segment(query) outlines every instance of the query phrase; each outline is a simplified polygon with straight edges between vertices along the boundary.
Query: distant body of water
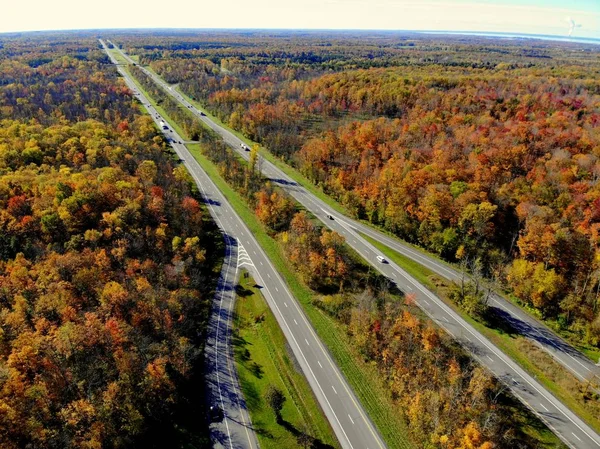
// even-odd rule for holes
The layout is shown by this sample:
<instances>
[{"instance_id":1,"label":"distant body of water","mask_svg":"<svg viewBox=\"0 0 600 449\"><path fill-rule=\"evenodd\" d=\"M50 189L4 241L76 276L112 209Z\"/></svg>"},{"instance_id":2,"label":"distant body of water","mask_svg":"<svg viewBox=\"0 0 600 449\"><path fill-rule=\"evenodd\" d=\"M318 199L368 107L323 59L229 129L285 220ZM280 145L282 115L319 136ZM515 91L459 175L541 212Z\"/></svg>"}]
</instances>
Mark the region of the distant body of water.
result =
<instances>
[{"instance_id":1,"label":"distant body of water","mask_svg":"<svg viewBox=\"0 0 600 449\"><path fill-rule=\"evenodd\" d=\"M558 36L552 35L517 34L509 33L478 32L437 31L419 31L419 33L426 34L455 35L477 36L504 39L535 39L551 41L568 42L600 45L600 39L579 37Z\"/></svg>"}]
</instances>

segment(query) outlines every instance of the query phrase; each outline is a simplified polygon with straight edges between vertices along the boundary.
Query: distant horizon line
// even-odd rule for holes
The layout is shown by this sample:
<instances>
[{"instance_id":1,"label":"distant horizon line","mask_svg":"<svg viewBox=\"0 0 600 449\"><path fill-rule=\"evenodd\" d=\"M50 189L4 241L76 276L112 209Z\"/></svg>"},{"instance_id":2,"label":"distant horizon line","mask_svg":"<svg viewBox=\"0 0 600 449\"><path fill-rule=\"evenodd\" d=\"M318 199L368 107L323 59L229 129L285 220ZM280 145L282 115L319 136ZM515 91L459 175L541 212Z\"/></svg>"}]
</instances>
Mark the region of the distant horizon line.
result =
<instances>
[{"instance_id":1,"label":"distant horizon line","mask_svg":"<svg viewBox=\"0 0 600 449\"><path fill-rule=\"evenodd\" d=\"M370 32L381 33L397 33L445 35L516 38L547 40L569 43L587 43L600 45L600 37L569 36L561 35L503 31L449 30L437 30L425 29L421 30L401 29L373 29L309 28L201 28L185 27L181 28L167 27L116 27L114 28L99 28L65 29L8 31L0 32L0 37L9 35L53 33L97 32L102 31L149 31L153 30L160 31L215 31L254 32L258 31L297 32L318 32L341 33L353 32L364 33Z\"/></svg>"}]
</instances>

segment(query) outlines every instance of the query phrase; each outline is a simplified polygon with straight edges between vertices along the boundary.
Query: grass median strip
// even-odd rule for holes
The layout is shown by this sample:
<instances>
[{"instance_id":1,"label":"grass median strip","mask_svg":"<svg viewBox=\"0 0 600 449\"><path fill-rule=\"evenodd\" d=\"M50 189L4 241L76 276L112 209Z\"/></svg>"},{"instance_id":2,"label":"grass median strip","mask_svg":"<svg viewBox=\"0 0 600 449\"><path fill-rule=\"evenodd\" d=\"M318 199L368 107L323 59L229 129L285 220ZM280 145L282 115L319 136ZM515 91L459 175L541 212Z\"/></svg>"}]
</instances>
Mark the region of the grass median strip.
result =
<instances>
[{"instance_id":1,"label":"grass median strip","mask_svg":"<svg viewBox=\"0 0 600 449\"><path fill-rule=\"evenodd\" d=\"M344 328L313 305L313 294L297 277L286 262L278 242L270 238L251 210L247 206L245 200L230 188L220 176L216 167L201 154L198 144L188 146L198 161L209 174L252 231L290 287L295 296L299 299L317 332L328 347L346 377L390 447L410 447L404 424L395 412L393 404L387 398L387 392L379 374L373 366L362 362L361 356L355 352L346 335ZM540 441L548 440L552 444L558 441L552 433L536 438ZM430 288L435 287L427 275L418 278ZM412 270L423 272L421 265L411 261L404 261L413 265Z\"/></svg>"},{"instance_id":2,"label":"grass median strip","mask_svg":"<svg viewBox=\"0 0 600 449\"><path fill-rule=\"evenodd\" d=\"M600 433L600 402L590 389L591 385L584 384L577 379L560 364L555 361L551 356L524 337L517 333L510 333L503 329L491 327L474 319L447 298L446 292L451 282L441 278L431 271L415 262L367 236L361 236L433 292L470 324L519 365L594 429Z\"/></svg>"},{"instance_id":3,"label":"grass median strip","mask_svg":"<svg viewBox=\"0 0 600 449\"><path fill-rule=\"evenodd\" d=\"M413 446L409 441L406 428L388 394L381 377L374 366L364 362L361 357L354 349L341 325L337 323L313 305L313 293L299 279L297 275L286 262L286 256L277 242L269 236L254 214L248 207L245 202L220 176L217 169L200 151L199 144L187 145L193 155L208 174L246 224L286 282L295 298L299 301L320 338L325 344L369 415L390 448L405 449Z\"/></svg>"},{"instance_id":4,"label":"grass median strip","mask_svg":"<svg viewBox=\"0 0 600 449\"><path fill-rule=\"evenodd\" d=\"M163 118L168 121L170 126L181 136L186 139L190 138L176 122L170 118L165 109L160 106L144 88L131 72L128 68L129 62L125 60L119 52L113 49L110 49L111 54L123 64L122 68L127 72L140 92L145 96L148 101L160 115ZM144 105L143 105L147 112L150 113ZM186 108L181 107L182 111ZM187 111L190 115L191 112Z\"/></svg>"},{"instance_id":5,"label":"grass median strip","mask_svg":"<svg viewBox=\"0 0 600 449\"><path fill-rule=\"evenodd\" d=\"M350 342L342 326L326 315L313 304L313 293L300 280L298 276L286 261L286 256L277 241L271 238L241 195L234 191L220 175L216 166L201 153L199 144L188 144L186 146L194 157L211 178L237 213L246 224L283 278L294 296L302 306L317 333L328 349L371 419L391 449L406 449L414 447L408 437L406 427L389 396L382 378L373 365L366 363ZM174 122L165 111L163 117L176 129ZM152 97L148 96L148 100L155 105Z\"/></svg>"},{"instance_id":6,"label":"grass median strip","mask_svg":"<svg viewBox=\"0 0 600 449\"><path fill-rule=\"evenodd\" d=\"M237 369L242 390L262 449L301 448L310 443L312 447L327 448L340 447L305 378L291 355L285 338L253 278L244 272L237 287L237 297L235 309L233 342ZM275 390L282 392L285 401L278 417L269 400L269 396Z\"/></svg>"},{"instance_id":7,"label":"grass median strip","mask_svg":"<svg viewBox=\"0 0 600 449\"><path fill-rule=\"evenodd\" d=\"M242 389L249 408L262 448L295 448L309 443L321 448L338 448L339 444L327 420L319 406L305 378L294 366L285 349L285 339L263 298L256 290L252 278L242 277L238 293L243 299L240 303L246 305L247 309L242 308L236 321L237 329L241 331L234 339L238 369ZM277 422L273 411L265 408L262 400L267 385L273 385L285 392L287 399L281 414L282 420ZM245 318L250 313L262 317L264 335L260 335L258 340L250 336L241 329L249 330ZM177 130L176 124L164 110L158 110L167 122ZM242 200L235 198L238 214L245 205ZM199 144L191 145L197 159L199 154ZM253 345L252 358L247 358L249 344ZM152 104L156 106L152 98L136 83ZM211 176L218 176L216 170ZM246 206L246 212L251 213Z\"/></svg>"},{"instance_id":8,"label":"grass median strip","mask_svg":"<svg viewBox=\"0 0 600 449\"><path fill-rule=\"evenodd\" d=\"M295 294L300 300L317 331L328 346L364 404L388 441L388 436L379 423L383 421L385 413L377 403L379 399L376 395L370 398L370 391L363 391L363 385L357 384L353 378L372 379L374 383L365 390L377 389L378 376L374 369L366 365L359 368L360 373L355 373L357 359L360 366L360 356L354 354L342 328L312 305L313 294L300 282L292 272L285 274L283 266L289 271L291 271L282 258L282 267L278 266L279 262L274 262ZM542 381L557 397L561 397L561 384L555 380L549 380L553 387L543 381L549 369L539 370L536 365L541 359L536 359L536 364L532 364L530 360L539 355L547 355L522 337L505 333L498 329L489 328L460 312L464 317L505 352L535 376L537 371L538 380ZM304 178L301 174L267 151L262 149L263 156L276 165L336 210L344 210L341 206ZM247 215L238 212L248 225L253 220L257 222L250 228L270 256L281 251L277 242L269 237L255 217L253 212L247 208L245 201L240 198L238 207L247 209ZM399 265L403 267L429 288L436 291L446 282L410 259L397 256L404 259ZM580 413L570 400L562 400L598 430L597 424L590 421L585 413ZM393 250L370 240L392 259ZM232 131L244 141L250 142L239 133ZM213 166L213 180L218 174L217 169ZM370 410L379 408L380 416ZM557 364L551 359L542 363ZM334 335L327 335L331 329L335 329ZM380 388L383 393L381 397L385 397L385 388ZM201 156L198 148L196 158ZM231 195L239 196L232 190ZM260 233L265 235L258 239ZM204 163L211 164L207 159ZM525 365L530 364L529 370ZM221 122L213 117L216 122ZM595 420L595 416L590 417Z\"/></svg>"}]
</instances>

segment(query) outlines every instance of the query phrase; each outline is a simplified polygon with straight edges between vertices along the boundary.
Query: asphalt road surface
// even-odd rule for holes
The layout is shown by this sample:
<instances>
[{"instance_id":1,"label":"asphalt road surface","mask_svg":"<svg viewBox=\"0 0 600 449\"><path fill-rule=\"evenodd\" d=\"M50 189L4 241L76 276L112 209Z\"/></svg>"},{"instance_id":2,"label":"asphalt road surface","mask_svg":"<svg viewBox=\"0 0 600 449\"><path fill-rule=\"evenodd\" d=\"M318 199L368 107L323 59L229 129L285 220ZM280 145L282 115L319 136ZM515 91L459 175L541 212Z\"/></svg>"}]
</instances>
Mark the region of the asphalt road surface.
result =
<instances>
[{"instance_id":1,"label":"asphalt road surface","mask_svg":"<svg viewBox=\"0 0 600 449\"><path fill-rule=\"evenodd\" d=\"M498 294L491 294L490 305L496 308L497 313L519 333L528 338L548 353L580 380L584 382L595 380L600 381L600 367L593 361L577 350L542 323L520 308ZM345 217L346 222L353 228L426 267L440 276L453 281L461 280L462 273L451 266L371 227L353 219ZM170 94L196 114L205 124L220 134L229 145L247 159L248 155L241 148L241 141L233 134L212 122L208 117L202 116L184 96L153 73L146 70L149 75ZM263 173L272 179L290 187L289 191L295 191L301 195L305 195L312 204L310 209L314 214L314 209L328 209L327 205L310 193L301 188L282 171L267 161L262 161ZM132 62L127 55L121 52L125 58Z\"/></svg>"},{"instance_id":2,"label":"asphalt road surface","mask_svg":"<svg viewBox=\"0 0 600 449\"><path fill-rule=\"evenodd\" d=\"M263 160L260 165L264 175L276 182L329 227L344 236L351 246L382 273L395 282L402 291L414 294L420 308L471 352L476 359L509 387L515 396L534 411L567 445L573 448L600 448L600 436L515 363L438 298L395 264L390 262L380 263L378 259L379 252L357 233L357 229L412 258L445 277L453 279L460 275L457 271L391 238L360 223L329 210L328 206L290 178L272 164ZM550 331L516 307L497 295L493 304L503 311L516 327L532 338L582 379L589 379L596 367L587 359ZM221 127L205 116L175 89L150 71L144 69L146 73L208 126L220 134L226 143L247 159L249 154L241 148L242 141L229 131Z\"/></svg>"},{"instance_id":3,"label":"asphalt road surface","mask_svg":"<svg viewBox=\"0 0 600 449\"><path fill-rule=\"evenodd\" d=\"M496 312L520 334L530 339L547 352L581 381L586 382L594 379L599 381L600 369L595 363L556 334L550 329L523 310L498 294L492 293L489 303L492 307L496 308ZM442 277L454 281L460 281L462 273L453 267L411 247L411 246L390 237L359 222L352 220L352 227L364 234L380 242L411 259L416 261Z\"/></svg>"},{"instance_id":4,"label":"asphalt road surface","mask_svg":"<svg viewBox=\"0 0 600 449\"><path fill-rule=\"evenodd\" d=\"M386 447L377 431L296 301L289 291L287 286L249 230L184 145L177 142L184 140L174 131L170 130L164 134L171 140L172 145L198 184L209 209L224 232L230 246L237 250L238 267L243 266L251 272L260 287L313 391L332 427L342 447L346 449L381 449ZM236 380L229 363L217 368L220 380L215 397L238 397L223 403L226 429L219 428L217 444L230 448L255 447L256 441L249 430L250 426ZM229 305L221 314L222 324L216 327L223 332L215 332L215 337L219 339L220 348L228 347L229 324L231 309ZM125 71L120 70L128 84L158 124L162 119L138 90ZM230 359L231 349L218 351L219 357L227 352L226 359Z\"/></svg>"}]
</instances>

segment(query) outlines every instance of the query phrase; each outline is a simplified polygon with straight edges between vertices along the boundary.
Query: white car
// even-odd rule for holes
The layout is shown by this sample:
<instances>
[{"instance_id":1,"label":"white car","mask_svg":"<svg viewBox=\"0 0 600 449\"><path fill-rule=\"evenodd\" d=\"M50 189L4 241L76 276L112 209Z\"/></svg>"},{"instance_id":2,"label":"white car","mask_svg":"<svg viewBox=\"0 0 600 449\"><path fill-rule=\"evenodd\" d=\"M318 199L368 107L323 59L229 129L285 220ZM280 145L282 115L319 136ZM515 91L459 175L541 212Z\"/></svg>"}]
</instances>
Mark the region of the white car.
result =
<instances>
[{"instance_id":1,"label":"white car","mask_svg":"<svg viewBox=\"0 0 600 449\"><path fill-rule=\"evenodd\" d=\"M386 259L383 256L379 255L377 257L378 262L381 263L386 263Z\"/></svg>"}]
</instances>

